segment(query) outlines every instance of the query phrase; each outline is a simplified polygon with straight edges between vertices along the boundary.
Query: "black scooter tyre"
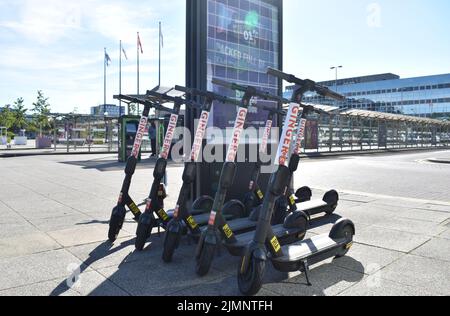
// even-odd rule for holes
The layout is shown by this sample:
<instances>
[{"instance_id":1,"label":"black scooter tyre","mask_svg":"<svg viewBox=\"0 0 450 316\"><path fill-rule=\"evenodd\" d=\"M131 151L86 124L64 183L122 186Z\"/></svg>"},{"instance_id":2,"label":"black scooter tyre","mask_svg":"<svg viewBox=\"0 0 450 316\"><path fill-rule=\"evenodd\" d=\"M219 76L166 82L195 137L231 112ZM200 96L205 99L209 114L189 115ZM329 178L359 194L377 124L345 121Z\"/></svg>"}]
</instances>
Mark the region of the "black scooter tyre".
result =
<instances>
[{"instance_id":1,"label":"black scooter tyre","mask_svg":"<svg viewBox=\"0 0 450 316\"><path fill-rule=\"evenodd\" d=\"M209 272L212 265L212 262L215 254L216 246L211 244L205 243L204 244L202 250L199 257L198 256L196 267L196 272L198 276L202 277L206 276Z\"/></svg>"},{"instance_id":2,"label":"black scooter tyre","mask_svg":"<svg viewBox=\"0 0 450 316\"><path fill-rule=\"evenodd\" d=\"M179 234L173 233L171 232L167 232L166 235L165 239L163 252L162 259L165 263L171 263L172 261L175 250L177 249L179 244L180 238Z\"/></svg>"},{"instance_id":3,"label":"black scooter tyre","mask_svg":"<svg viewBox=\"0 0 450 316\"><path fill-rule=\"evenodd\" d=\"M122 216L118 214L120 213L126 214L126 210L124 208L121 213L119 209L115 209L112 214L110 220L109 225L108 238L111 243L114 243L117 239L122 228L125 220L125 215Z\"/></svg>"},{"instance_id":4,"label":"black scooter tyre","mask_svg":"<svg viewBox=\"0 0 450 316\"><path fill-rule=\"evenodd\" d=\"M350 225L345 225L337 234L335 237L346 238L347 244L346 242L347 245L353 242L353 237L355 233L354 228ZM346 256L350 249L349 247L345 246L343 247L342 247L338 253L335 258L337 259Z\"/></svg>"},{"instance_id":5,"label":"black scooter tyre","mask_svg":"<svg viewBox=\"0 0 450 316\"><path fill-rule=\"evenodd\" d=\"M144 248L150 233L150 231L152 227L151 225L148 225L140 223L139 222L136 234L135 248L139 251L143 251Z\"/></svg>"},{"instance_id":6,"label":"black scooter tyre","mask_svg":"<svg viewBox=\"0 0 450 316\"><path fill-rule=\"evenodd\" d=\"M238 275L238 286L241 293L246 296L254 296L259 292L262 287L265 270L265 261L257 259L252 256L250 260L249 267L245 273L243 274L239 266Z\"/></svg>"}]
</instances>

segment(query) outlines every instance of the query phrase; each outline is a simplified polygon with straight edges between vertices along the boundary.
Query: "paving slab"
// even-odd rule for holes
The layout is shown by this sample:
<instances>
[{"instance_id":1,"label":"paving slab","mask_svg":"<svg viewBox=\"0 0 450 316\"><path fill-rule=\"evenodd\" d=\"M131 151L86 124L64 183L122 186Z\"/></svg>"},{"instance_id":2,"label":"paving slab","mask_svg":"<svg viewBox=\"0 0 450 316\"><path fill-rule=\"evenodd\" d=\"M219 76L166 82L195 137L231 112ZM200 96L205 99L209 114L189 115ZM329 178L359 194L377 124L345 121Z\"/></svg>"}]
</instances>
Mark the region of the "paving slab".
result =
<instances>
[{"instance_id":1,"label":"paving slab","mask_svg":"<svg viewBox=\"0 0 450 316\"><path fill-rule=\"evenodd\" d=\"M382 279L379 274L366 277L360 282L339 294L341 296L355 296L362 297L360 296L382 297L401 296L405 297L416 296L435 296L435 293L430 292L422 288L417 287L409 286L388 280Z\"/></svg>"},{"instance_id":2,"label":"paving slab","mask_svg":"<svg viewBox=\"0 0 450 316\"><path fill-rule=\"evenodd\" d=\"M79 226L72 228L62 230L54 231L47 233L60 244L65 247L69 247L92 243L104 241L107 239L109 227L108 225L90 225L86 226ZM121 236L126 236L123 231Z\"/></svg>"},{"instance_id":3,"label":"paving slab","mask_svg":"<svg viewBox=\"0 0 450 316\"><path fill-rule=\"evenodd\" d=\"M121 288L132 295L139 296L164 296L176 293L181 291L186 290L229 276L217 270L213 269L209 275L203 278L199 278L195 273L193 260L187 261L179 265L171 265L169 268L162 265L160 257L159 259L151 262L134 262L123 264L118 267L113 267L97 270L104 276Z\"/></svg>"},{"instance_id":4,"label":"paving slab","mask_svg":"<svg viewBox=\"0 0 450 316\"><path fill-rule=\"evenodd\" d=\"M444 205L430 204L426 204L419 207L421 209L430 210L439 211L443 212L450 213L450 205ZM450 201L448 201L446 202L450 203Z\"/></svg>"},{"instance_id":5,"label":"paving slab","mask_svg":"<svg viewBox=\"0 0 450 316\"><path fill-rule=\"evenodd\" d=\"M129 296L129 294L124 291L96 271L91 271L82 273L77 281L73 286L73 290L83 296L112 296L116 297L121 296ZM64 286L65 284L61 282L60 286ZM54 291L55 294L57 291Z\"/></svg>"},{"instance_id":6,"label":"paving slab","mask_svg":"<svg viewBox=\"0 0 450 316\"><path fill-rule=\"evenodd\" d=\"M422 236L427 236L431 237L439 235L446 230L445 226L435 223L429 222L425 222L421 220L415 220L395 217L388 220L374 223L373 226L385 228L415 234Z\"/></svg>"},{"instance_id":7,"label":"paving slab","mask_svg":"<svg viewBox=\"0 0 450 316\"><path fill-rule=\"evenodd\" d=\"M347 256L334 261L333 263L338 266L349 270L368 275L372 275L394 262L406 254L403 253L379 248L355 243L349 252Z\"/></svg>"},{"instance_id":8,"label":"paving slab","mask_svg":"<svg viewBox=\"0 0 450 316\"><path fill-rule=\"evenodd\" d=\"M13 238L18 236L22 236L26 234L36 233L40 231L39 230L28 222L24 220L20 220L20 221L9 223L0 223L0 239L7 238Z\"/></svg>"},{"instance_id":9,"label":"paving slab","mask_svg":"<svg viewBox=\"0 0 450 316\"><path fill-rule=\"evenodd\" d=\"M75 265L81 266L81 261L63 249L48 252L12 258L0 259L0 271L3 271L0 275L0 290L13 288L61 278L69 277L71 273L68 267Z\"/></svg>"},{"instance_id":10,"label":"paving slab","mask_svg":"<svg viewBox=\"0 0 450 316\"><path fill-rule=\"evenodd\" d=\"M37 232L38 233L26 234L11 238L4 238L0 239L0 258L5 258L14 257L38 253L47 251L52 250L60 249L62 247L47 235L45 233Z\"/></svg>"},{"instance_id":11,"label":"paving slab","mask_svg":"<svg viewBox=\"0 0 450 316\"><path fill-rule=\"evenodd\" d=\"M59 293L52 296L82 296L78 292L72 289L68 288L65 284L65 279L55 280L42 282L14 288L0 291L0 296L11 296L15 297L20 296L34 296L43 297L50 296L56 291L54 290L58 288L62 289L57 292Z\"/></svg>"},{"instance_id":12,"label":"paving slab","mask_svg":"<svg viewBox=\"0 0 450 316\"><path fill-rule=\"evenodd\" d=\"M439 236L440 238L444 238L445 239L450 240L450 229L448 229L440 235Z\"/></svg>"},{"instance_id":13,"label":"paving slab","mask_svg":"<svg viewBox=\"0 0 450 316\"><path fill-rule=\"evenodd\" d=\"M398 216L399 218L403 218L417 220L427 222L442 223L450 218L450 214L448 213L437 211L418 209L412 209L401 212Z\"/></svg>"},{"instance_id":14,"label":"paving slab","mask_svg":"<svg viewBox=\"0 0 450 316\"><path fill-rule=\"evenodd\" d=\"M415 249L412 254L433 259L438 259L444 261L450 262L450 242L448 239L434 238L419 248Z\"/></svg>"},{"instance_id":15,"label":"paving slab","mask_svg":"<svg viewBox=\"0 0 450 316\"><path fill-rule=\"evenodd\" d=\"M86 223L93 221L93 218L86 215L80 214L71 214L64 216L53 217L42 219L30 219L30 223L32 223L35 227L41 231L46 232L62 230L79 226L83 226Z\"/></svg>"},{"instance_id":16,"label":"paving slab","mask_svg":"<svg viewBox=\"0 0 450 316\"><path fill-rule=\"evenodd\" d=\"M349 194L341 194L340 199L344 201L354 202L367 203L373 202L377 200L376 198L361 195Z\"/></svg>"},{"instance_id":17,"label":"paving slab","mask_svg":"<svg viewBox=\"0 0 450 316\"><path fill-rule=\"evenodd\" d=\"M397 282L403 284L416 287L432 293L438 293L444 295L450 295L450 284L448 276L450 276L450 266L448 262L439 260L426 258L413 255L406 255L386 268L379 272L381 274L381 278Z\"/></svg>"},{"instance_id":18,"label":"paving slab","mask_svg":"<svg viewBox=\"0 0 450 316\"><path fill-rule=\"evenodd\" d=\"M148 262L152 260L156 261L161 258L161 244L156 245L152 248L150 243L144 251L140 252L135 250L135 240L123 238L118 240L113 245L108 241L99 243L95 243L68 248L67 250L78 258L83 261L84 264L96 270L112 267L116 267L122 264L134 262Z\"/></svg>"},{"instance_id":19,"label":"paving slab","mask_svg":"<svg viewBox=\"0 0 450 316\"><path fill-rule=\"evenodd\" d=\"M284 296L335 296L363 279L364 275L360 273L337 267L333 264L324 264L312 268L310 275L310 280L313 285L310 287L306 285L306 277L302 274L279 283L265 283L264 288L266 289Z\"/></svg>"},{"instance_id":20,"label":"paving slab","mask_svg":"<svg viewBox=\"0 0 450 316\"><path fill-rule=\"evenodd\" d=\"M380 227L370 226L358 230L355 238L355 242L390 250L408 253L424 244L431 239L430 237L389 229Z\"/></svg>"},{"instance_id":21,"label":"paving slab","mask_svg":"<svg viewBox=\"0 0 450 316\"><path fill-rule=\"evenodd\" d=\"M172 294L176 296L187 297L215 297L226 296L237 297L242 296L238 288L236 276L231 276L208 282L196 287L180 291ZM279 296L279 294L267 290L263 287L256 297L266 297Z\"/></svg>"}]
</instances>

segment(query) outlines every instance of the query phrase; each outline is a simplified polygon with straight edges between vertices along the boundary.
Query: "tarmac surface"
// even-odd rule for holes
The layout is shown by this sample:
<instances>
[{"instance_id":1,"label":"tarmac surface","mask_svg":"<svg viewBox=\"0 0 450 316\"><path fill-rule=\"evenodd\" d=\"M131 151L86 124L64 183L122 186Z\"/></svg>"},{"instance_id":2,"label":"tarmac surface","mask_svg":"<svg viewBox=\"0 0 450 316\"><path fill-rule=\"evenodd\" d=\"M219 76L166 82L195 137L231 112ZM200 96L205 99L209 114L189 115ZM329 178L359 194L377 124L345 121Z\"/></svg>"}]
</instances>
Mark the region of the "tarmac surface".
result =
<instances>
[{"instance_id":1,"label":"tarmac surface","mask_svg":"<svg viewBox=\"0 0 450 316\"><path fill-rule=\"evenodd\" d=\"M106 241L110 212L116 202L123 176L123 164L116 163L114 155L43 156L0 159L0 296L15 295L157 295L204 296L239 295L236 276L239 259L231 257L225 252L215 260L212 271L206 278L198 278L195 273L193 255L195 246L184 240L171 265L165 265L161 260L162 238L155 232L143 253L134 251L134 236L136 225L129 217L117 243L113 245ZM360 156L331 157L323 159L305 159L296 175L296 186L308 185L313 188L314 196L319 198L325 190L333 188L340 192L341 200L335 216L317 220L322 226L312 229L308 235L327 233L334 222L343 217L353 220L356 225L355 244L346 258L327 261L313 267L311 273L312 287L305 286L305 277L299 273L287 275L268 268L261 295L267 296L280 295L330 296L341 295L450 295L450 165L430 161L435 160L450 160L450 151L429 151L416 153L379 154ZM147 196L151 181L153 161L141 164L132 184L132 195L138 199ZM168 169L169 195L165 206L173 206L177 197L183 165L170 164Z\"/></svg>"}]
</instances>

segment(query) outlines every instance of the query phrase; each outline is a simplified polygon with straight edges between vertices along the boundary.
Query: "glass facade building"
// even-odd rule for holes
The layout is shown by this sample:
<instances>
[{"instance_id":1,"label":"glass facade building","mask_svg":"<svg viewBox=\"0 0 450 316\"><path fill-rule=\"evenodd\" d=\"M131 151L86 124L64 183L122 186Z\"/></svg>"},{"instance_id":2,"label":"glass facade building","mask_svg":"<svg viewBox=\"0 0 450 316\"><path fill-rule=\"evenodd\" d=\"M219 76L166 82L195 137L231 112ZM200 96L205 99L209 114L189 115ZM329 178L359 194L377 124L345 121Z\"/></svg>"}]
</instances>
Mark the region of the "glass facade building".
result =
<instances>
[{"instance_id":1,"label":"glass facade building","mask_svg":"<svg viewBox=\"0 0 450 316\"><path fill-rule=\"evenodd\" d=\"M109 105L109 104L105 106L101 105L94 107L91 108L91 115L100 116L104 116L106 112L108 117L120 117L120 115L124 115L126 110L126 109L123 105L121 110L120 107L116 105Z\"/></svg>"},{"instance_id":2,"label":"glass facade building","mask_svg":"<svg viewBox=\"0 0 450 316\"><path fill-rule=\"evenodd\" d=\"M448 119L450 116L450 74L446 74L402 79L398 76L394 74L383 74L377 75L343 79L337 81L333 80L320 83L345 96L348 99L338 105L342 108L349 109L359 109L390 113L441 119ZM309 94L305 101L316 103L335 105L336 101L328 100L313 94ZM289 96L291 88L287 89L286 96Z\"/></svg>"}]
</instances>

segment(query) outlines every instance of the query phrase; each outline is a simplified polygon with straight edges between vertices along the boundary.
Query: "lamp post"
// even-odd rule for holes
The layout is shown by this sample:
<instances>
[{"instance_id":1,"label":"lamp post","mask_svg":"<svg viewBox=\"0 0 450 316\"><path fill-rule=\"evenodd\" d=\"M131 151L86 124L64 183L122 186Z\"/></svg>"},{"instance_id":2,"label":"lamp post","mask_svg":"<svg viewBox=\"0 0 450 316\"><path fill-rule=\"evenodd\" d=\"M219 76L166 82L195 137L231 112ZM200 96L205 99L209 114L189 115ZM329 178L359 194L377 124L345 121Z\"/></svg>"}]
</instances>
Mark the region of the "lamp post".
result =
<instances>
[{"instance_id":1,"label":"lamp post","mask_svg":"<svg viewBox=\"0 0 450 316\"><path fill-rule=\"evenodd\" d=\"M335 70L335 92L338 92L338 87L337 89L338 83L338 69L339 69L343 68L342 64L341 66L334 66L329 69L331 70Z\"/></svg>"}]
</instances>

